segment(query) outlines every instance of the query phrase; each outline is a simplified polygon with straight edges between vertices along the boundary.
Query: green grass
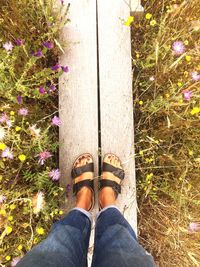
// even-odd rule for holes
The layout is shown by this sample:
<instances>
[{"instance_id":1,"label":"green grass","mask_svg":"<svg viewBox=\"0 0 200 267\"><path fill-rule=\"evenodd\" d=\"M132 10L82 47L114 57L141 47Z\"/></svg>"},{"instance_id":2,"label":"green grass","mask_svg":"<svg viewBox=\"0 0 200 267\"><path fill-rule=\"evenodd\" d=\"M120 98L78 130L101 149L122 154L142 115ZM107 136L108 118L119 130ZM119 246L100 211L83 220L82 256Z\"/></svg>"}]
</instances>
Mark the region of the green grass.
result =
<instances>
[{"instance_id":1,"label":"green grass","mask_svg":"<svg viewBox=\"0 0 200 267\"><path fill-rule=\"evenodd\" d=\"M134 68L134 89L135 117L136 155L137 185L139 211L139 234L141 243L153 254L159 266L184 266L200 266L200 231L189 232L188 227L191 222L200 223L200 184L199 180L200 174L200 144L199 140L200 132L200 80L193 81L190 74L195 71L200 75L200 50L199 46L200 28L200 7L197 1L144 1L144 13L139 20L135 20L132 25L133 60ZM181 54L175 55L172 48L174 41L181 41L186 48ZM189 91L193 95L189 100L185 100L184 91Z\"/></svg>"}]
</instances>

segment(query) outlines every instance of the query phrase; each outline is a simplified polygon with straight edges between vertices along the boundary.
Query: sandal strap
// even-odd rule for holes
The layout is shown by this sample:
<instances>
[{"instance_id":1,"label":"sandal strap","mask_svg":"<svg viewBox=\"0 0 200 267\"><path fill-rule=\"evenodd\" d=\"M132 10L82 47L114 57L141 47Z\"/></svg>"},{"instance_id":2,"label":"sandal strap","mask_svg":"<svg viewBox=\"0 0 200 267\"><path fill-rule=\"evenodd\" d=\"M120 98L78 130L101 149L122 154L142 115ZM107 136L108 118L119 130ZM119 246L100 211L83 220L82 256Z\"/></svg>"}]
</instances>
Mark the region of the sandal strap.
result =
<instances>
[{"instance_id":1,"label":"sandal strap","mask_svg":"<svg viewBox=\"0 0 200 267\"><path fill-rule=\"evenodd\" d=\"M107 187L111 187L114 191L116 195L116 199L119 193L121 193L121 185L114 181L106 179L100 179L99 182L98 187L99 185L99 192L102 188Z\"/></svg>"},{"instance_id":2,"label":"sandal strap","mask_svg":"<svg viewBox=\"0 0 200 267\"><path fill-rule=\"evenodd\" d=\"M86 186L86 188L87 186L90 190L91 188L94 193L94 184L93 180L92 180L86 179L88 180L85 180L78 182L75 184L73 184L73 192L76 196L77 194L81 188Z\"/></svg>"},{"instance_id":3,"label":"sandal strap","mask_svg":"<svg viewBox=\"0 0 200 267\"><path fill-rule=\"evenodd\" d=\"M103 171L108 172L114 173L112 174L114 175L122 180L124 179L125 175L125 174L124 170L113 166L114 165L108 164L110 163L103 162Z\"/></svg>"},{"instance_id":4,"label":"sandal strap","mask_svg":"<svg viewBox=\"0 0 200 267\"><path fill-rule=\"evenodd\" d=\"M81 175L82 173L87 172L94 172L94 163L92 162L93 163L89 163L83 166L79 167L73 168L71 172L71 175L73 179Z\"/></svg>"}]
</instances>

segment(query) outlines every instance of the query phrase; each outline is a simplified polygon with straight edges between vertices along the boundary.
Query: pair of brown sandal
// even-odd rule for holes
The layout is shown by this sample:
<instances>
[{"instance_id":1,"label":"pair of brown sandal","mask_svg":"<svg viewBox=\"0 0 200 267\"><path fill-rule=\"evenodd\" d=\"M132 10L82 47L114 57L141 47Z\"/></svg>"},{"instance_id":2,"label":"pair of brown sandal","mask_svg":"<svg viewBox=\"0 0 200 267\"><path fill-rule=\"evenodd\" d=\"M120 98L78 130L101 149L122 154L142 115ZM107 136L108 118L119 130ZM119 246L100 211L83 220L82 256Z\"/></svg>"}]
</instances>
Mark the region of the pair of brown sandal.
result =
<instances>
[{"instance_id":1,"label":"pair of brown sandal","mask_svg":"<svg viewBox=\"0 0 200 267\"><path fill-rule=\"evenodd\" d=\"M81 155L74 161L72 169L71 174L73 181L73 192L75 197L82 187L88 187L93 193L92 204L89 210L91 210L94 206L94 175L92 179L86 179L81 181L75 182L75 179L82 174L86 172L92 172L94 173L94 167L93 158L91 154L87 153ZM115 155L111 153L105 155L103 161L102 172L110 172L115 176L121 180L119 184L115 181L107 179L104 179L100 178L98 182L98 188L99 192L105 187L110 187L114 190L116 198L117 198L119 193L121 193L121 182L124 178L125 177L125 173L123 169L116 167L109 163L105 162L106 157L110 155L111 156L115 156L115 158L119 161L121 166L122 166L120 159ZM76 163L80 161L83 158L90 158L91 163L86 163L86 164L80 167L75 167Z\"/></svg>"}]
</instances>

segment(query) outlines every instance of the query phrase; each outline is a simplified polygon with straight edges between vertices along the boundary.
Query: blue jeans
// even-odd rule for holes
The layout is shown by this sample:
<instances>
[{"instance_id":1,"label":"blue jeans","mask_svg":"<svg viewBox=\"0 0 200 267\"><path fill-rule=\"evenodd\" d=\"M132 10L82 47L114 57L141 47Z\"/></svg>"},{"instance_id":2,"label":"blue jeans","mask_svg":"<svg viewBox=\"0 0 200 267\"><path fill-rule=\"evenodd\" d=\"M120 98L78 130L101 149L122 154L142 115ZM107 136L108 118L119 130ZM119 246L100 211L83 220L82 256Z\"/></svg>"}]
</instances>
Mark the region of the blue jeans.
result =
<instances>
[{"instance_id":1,"label":"blue jeans","mask_svg":"<svg viewBox=\"0 0 200 267\"><path fill-rule=\"evenodd\" d=\"M81 209L73 209L62 219L54 224L50 233L46 239L32 249L16 266L20 267L87 267L87 254L91 229L91 218L89 213ZM116 207L111 206L102 210L98 216L96 224L94 249L92 267L153 267L155 264L151 255L145 251L143 247L138 244L134 231Z\"/></svg>"}]
</instances>

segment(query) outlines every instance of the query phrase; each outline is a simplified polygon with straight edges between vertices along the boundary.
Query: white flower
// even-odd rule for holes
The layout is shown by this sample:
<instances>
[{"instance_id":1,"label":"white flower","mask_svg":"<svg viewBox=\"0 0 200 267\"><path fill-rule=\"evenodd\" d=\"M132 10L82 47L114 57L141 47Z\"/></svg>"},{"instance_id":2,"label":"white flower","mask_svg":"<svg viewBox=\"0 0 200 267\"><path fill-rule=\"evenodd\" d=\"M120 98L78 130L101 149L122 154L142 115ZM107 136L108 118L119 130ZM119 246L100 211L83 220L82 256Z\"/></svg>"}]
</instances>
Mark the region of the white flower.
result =
<instances>
[{"instance_id":1,"label":"white flower","mask_svg":"<svg viewBox=\"0 0 200 267\"><path fill-rule=\"evenodd\" d=\"M0 140L3 140L6 134L6 133L3 127L0 126Z\"/></svg>"},{"instance_id":2,"label":"white flower","mask_svg":"<svg viewBox=\"0 0 200 267\"><path fill-rule=\"evenodd\" d=\"M41 211L45 204L44 195L44 193L42 192L38 192L33 198L33 210L34 214L37 214Z\"/></svg>"},{"instance_id":3,"label":"white flower","mask_svg":"<svg viewBox=\"0 0 200 267\"><path fill-rule=\"evenodd\" d=\"M6 42L3 46L3 48L7 51L12 51L13 47L14 47L12 43L10 42Z\"/></svg>"},{"instance_id":4,"label":"white flower","mask_svg":"<svg viewBox=\"0 0 200 267\"><path fill-rule=\"evenodd\" d=\"M29 127L29 129L31 133L31 135L35 137L39 137L40 135L41 128L40 130L40 128L36 128L36 124L32 125L34 126Z\"/></svg>"}]
</instances>

